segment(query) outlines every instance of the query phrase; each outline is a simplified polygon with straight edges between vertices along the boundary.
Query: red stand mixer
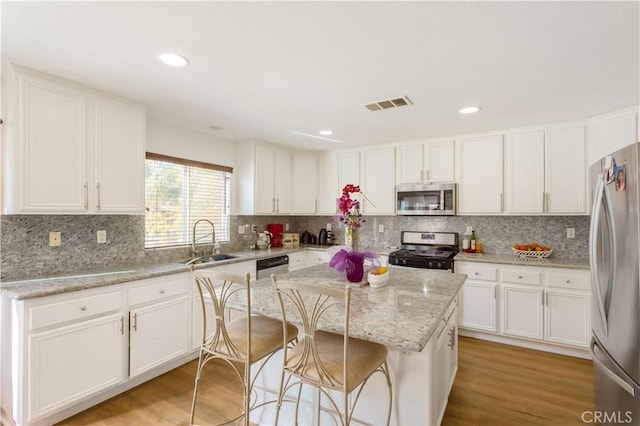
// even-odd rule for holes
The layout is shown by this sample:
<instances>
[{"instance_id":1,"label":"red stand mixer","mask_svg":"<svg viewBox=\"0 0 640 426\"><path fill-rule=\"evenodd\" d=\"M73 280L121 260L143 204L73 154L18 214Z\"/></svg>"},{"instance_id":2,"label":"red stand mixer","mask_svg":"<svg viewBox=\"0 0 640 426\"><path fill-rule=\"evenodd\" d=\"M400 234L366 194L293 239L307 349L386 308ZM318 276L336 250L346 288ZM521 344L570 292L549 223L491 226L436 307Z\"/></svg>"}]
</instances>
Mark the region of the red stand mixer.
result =
<instances>
[{"instance_id":1,"label":"red stand mixer","mask_svg":"<svg viewBox=\"0 0 640 426\"><path fill-rule=\"evenodd\" d=\"M272 234L271 241L271 247L283 247L283 234L284 228L283 224L267 224L267 231Z\"/></svg>"}]
</instances>

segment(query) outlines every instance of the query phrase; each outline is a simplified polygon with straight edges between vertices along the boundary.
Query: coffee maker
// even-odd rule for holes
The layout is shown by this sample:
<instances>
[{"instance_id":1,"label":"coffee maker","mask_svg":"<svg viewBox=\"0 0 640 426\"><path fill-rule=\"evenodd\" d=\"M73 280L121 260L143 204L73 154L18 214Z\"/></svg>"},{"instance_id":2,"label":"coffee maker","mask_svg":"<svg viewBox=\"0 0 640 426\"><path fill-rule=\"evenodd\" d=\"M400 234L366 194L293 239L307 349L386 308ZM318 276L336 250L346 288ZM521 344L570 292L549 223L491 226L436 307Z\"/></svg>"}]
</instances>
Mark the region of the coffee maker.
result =
<instances>
[{"instance_id":1,"label":"coffee maker","mask_svg":"<svg viewBox=\"0 0 640 426\"><path fill-rule=\"evenodd\" d=\"M267 231L271 233L271 247L283 247L283 234L284 228L283 224L267 224Z\"/></svg>"}]
</instances>

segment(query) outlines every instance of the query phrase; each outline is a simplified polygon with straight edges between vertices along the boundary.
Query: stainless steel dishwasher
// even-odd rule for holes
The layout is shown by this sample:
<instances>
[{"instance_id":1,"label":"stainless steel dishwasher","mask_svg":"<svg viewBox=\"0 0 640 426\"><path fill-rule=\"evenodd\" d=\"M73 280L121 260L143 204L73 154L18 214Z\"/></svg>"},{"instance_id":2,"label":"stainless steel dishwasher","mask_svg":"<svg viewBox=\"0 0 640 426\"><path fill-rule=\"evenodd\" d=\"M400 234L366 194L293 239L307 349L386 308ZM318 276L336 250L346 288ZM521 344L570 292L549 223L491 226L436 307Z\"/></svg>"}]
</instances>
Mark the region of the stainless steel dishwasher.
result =
<instances>
[{"instance_id":1,"label":"stainless steel dishwasher","mask_svg":"<svg viewBox=\"0 0 640 426\"><path fill-rule=\"evenodd\" d=\"M286 255L282 256L279 256L266 259L261 259L256 262L257 279L266 278L273 274L278 274L287 273L289 269L289 257Z\"/></svg>"}]
</instances>

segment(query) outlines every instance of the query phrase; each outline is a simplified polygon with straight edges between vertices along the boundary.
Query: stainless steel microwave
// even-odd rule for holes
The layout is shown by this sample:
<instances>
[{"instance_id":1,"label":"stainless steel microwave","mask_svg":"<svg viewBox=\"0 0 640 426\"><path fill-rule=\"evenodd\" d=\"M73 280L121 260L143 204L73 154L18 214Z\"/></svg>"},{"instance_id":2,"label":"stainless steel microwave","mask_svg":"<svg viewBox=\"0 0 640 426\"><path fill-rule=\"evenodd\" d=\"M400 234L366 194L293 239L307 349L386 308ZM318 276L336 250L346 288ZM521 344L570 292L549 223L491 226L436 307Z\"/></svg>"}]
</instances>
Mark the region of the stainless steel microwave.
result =
<instances>
[{"instance_id":1,"label":"stainless steel microwave","mask_svg":"<svg viewBox=\"0 0 640 426\"><path fill-rule=\"evenodd\" d=\"M445 184L414 184L398 185L396 188L396 213L399 215L456 215L456 204L457 196L455 183L447 183Z\"/></svg>"}]
</instances>

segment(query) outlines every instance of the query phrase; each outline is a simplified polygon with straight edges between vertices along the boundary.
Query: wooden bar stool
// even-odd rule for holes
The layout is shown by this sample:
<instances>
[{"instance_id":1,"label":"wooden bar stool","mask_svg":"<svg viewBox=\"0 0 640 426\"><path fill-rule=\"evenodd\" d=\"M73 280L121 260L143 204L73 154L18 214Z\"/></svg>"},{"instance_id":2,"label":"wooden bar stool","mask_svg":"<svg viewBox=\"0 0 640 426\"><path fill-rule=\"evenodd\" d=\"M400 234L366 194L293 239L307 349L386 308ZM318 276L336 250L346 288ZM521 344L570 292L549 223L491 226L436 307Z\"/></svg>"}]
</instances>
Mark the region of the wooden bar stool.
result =
<instances>
[{"instance_id":1,"label":"wooden bar stool","mask_svg":"<svg viewBox=\"0 0 640 426\"><path fill-rule=\"evenodd\" d=\"M342 425L350 424L358 399L367 381L374 373L379 372L385 376L388 389L389 403L386 424L390 422L392 402L392 387L387 362L387 349L384 345L364 340L348 337L351 288L328 288L297 281L281 280L272 275L282 312L283 326L287 324L287 312L299 317L303 325L304 336L293 349L284 348L284 362L278 399L276 419L277 423L285 393L296 385L301 387L305 384L310 384L319 390L317 416L320 421L320 396L324 394L340 417ZM344 334L340 334L318 330L317 326L322 317L331 309L335 309L344 319ZM344 413L341 413L339 407L327 390L342 392ZM301 391L300 387L296 407L295 422L298 423L298 407ZM356 390L351 407L349 405L349 395ZM289 376L285 385L285 375ZM290 383L290 378L294 378L294 382Z\"/></svg>"},{"instance_id":2,"label":"wooden bar stool","mask_svg":"<svg viewBox=\"0 0 640 426\"><path fill-rule=\"evenodd\" d=\"M244 424L249 426L249 414L251 409L261 406L251 407L251 393L255 380L268 359L285 346L297 338L298 330L294 325L287 324L283 327L282 321L261 316L251 315L251 297L250 274L243 276L213 270L202 270L193 272L201 303L203 322L203 331L189 423L193 426L199 383L204 366L213 359L221 359L230 365L243 385L243 413L221 424L237 420L244 416ZM232 320L225 319L225 310L230 298L236 303L245 304L247 313L245 317ZM254 379L251 381L251 364L264 360ZM207 318L215 318L214 326L207 329ZM234 363L244 363L244 372L240 371Z\"/></svg>"}]
</instances>

